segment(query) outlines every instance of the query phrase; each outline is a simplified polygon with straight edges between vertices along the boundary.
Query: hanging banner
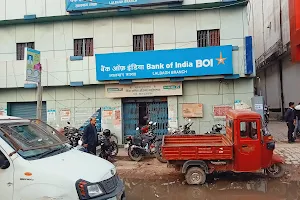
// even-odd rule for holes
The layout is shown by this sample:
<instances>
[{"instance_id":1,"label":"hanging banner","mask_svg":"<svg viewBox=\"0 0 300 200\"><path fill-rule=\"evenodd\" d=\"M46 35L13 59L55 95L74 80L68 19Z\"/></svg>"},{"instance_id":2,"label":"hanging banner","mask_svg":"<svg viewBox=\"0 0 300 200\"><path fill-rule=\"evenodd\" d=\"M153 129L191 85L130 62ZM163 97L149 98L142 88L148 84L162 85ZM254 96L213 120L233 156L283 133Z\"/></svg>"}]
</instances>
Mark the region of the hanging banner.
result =
<instances>
[{"instance_id":1,"label":"hanging banner","mask_svg":"<svg viewBox=\"0 0 300 200\"><path fill-rule=\"evenodd\" d=\"M183 104L182 105L182 109L183 117L188 118L202 118L203 116L203 104L195 103L185 103Z\"/></svg>"},{"instance_id":2,"label":"hanging banner","mask_svg":"<svg viewBox=\"0 0 300 200\"><path fill-rule=\"evenodd\" d=\"M26 47L25 50L25 55L24 57L26 61L25 74L25 80L28 81L32 82L39 83L41 79L40 78L41 69L40 58L40 51L39 51L29 48Z\"/></svg>"},{"instance_id":3,"label":"hanging banner","mask_svg":"<svg viewBox=\"0 0 300 200\"><path fill-rule=\"evenodd\" d=\"M169 96L182 95L182 83L180 82L175 83L167 82L153 82L149 83L135 83L128 85L113 84L109 85L105 85L105 96L109 98L133 97L162 96Z\"/></svg>"}]
</instances>

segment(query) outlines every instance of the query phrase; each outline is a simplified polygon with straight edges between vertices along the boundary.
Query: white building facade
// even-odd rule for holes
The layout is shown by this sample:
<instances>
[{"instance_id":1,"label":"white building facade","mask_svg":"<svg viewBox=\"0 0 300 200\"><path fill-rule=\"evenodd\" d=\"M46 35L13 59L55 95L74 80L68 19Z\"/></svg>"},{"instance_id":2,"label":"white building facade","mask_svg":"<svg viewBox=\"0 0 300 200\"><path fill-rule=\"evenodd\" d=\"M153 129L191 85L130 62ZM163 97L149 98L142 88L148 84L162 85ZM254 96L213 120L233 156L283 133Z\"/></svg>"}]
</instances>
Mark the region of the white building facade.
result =
<instances>
[{"instance_id":1,"label":"white building facade","mask_svg":"<svg viewBox=\"0 0 300 200\"><path fill-rule=\"evenodd\" d=\"M299 13L300 2L296 0L274 0L270 1L256 0L251 0L248 5L249 21L249 34L253 36L253 41L255 53L257 77L255 84L256 90L256 94L264 96L265 102L270 108L272 117L279 119L282 118L284 112L288 107L289 102L295 102L297 105L300 101L300 94L298 91L299 85L300 63L299 65L300 49L299 36L295 36L296 32L296 21L300 20ZM292 39L297 37L298 43ZM298 23L298 35L300 32ZM295 61L297 56L298 62Z\"/></svg>"},{"instance_id":2,"label":"white building facade","mask_svg":"<svg viewBox=\"0 0 300 200\"><path fill-rule=\"evenodd\" d=\"M203 0L163 1L108 1L104 4L94 1L36 0L18 0L17 6L15 1L0 0L0 78L0 110L2 114L14 115L23 117L34 118L36 113L36 84L24 81L25 73L24 47L32 48L41 52L43 99L43 117L49 124L64 126L68 120L76 127L81 127L92 115L98 118L98 128L108 128L117 134L121 143L125 135L134 134L136 126L143 124L144 116L159 123L158 134L165 134L169 125L173 127L183 124L185 117L191 117L194 123L192 129L199 133L208 132L216 121L224 118L224 111L239 102L250 105L254 92L255 68L253 62L252 41L248 34L247 1Z\"/></svg>"}]
</instances>

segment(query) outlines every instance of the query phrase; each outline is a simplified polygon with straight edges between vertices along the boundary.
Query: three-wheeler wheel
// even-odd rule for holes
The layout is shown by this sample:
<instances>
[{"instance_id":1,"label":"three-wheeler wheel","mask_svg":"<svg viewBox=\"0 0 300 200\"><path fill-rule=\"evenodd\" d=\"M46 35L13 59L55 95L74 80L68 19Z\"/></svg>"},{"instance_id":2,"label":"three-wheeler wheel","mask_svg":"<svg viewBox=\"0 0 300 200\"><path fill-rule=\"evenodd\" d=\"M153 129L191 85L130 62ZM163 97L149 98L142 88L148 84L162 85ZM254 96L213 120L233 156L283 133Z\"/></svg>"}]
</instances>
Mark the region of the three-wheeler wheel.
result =
<instances>
[{"instance_id":1,"label":"three-wheeler wheel","mask_svg":"<svg viewBox=\"0 0 300 200\"><path fill-rule=\"evenodd\" d=\"M186 174L185 173L185 178L188 184L191 185L195 185L204 184L206 180L206 174L203 169L202 169L199 167L190 167L189 169L188 167Z\"/></svg>"},{"instance_id":2,"label":"three-wheeler wheel","mask_svg":"<svg viewBox=\"0 0 300 200\"><path fill-rule=\"evenodd\" d=\"M276 163L274 164L268 168L266 169L267 175L271 178L281 178L285 173L285 169L284 164L280 163Z\"/></svg>"}]
</instances>

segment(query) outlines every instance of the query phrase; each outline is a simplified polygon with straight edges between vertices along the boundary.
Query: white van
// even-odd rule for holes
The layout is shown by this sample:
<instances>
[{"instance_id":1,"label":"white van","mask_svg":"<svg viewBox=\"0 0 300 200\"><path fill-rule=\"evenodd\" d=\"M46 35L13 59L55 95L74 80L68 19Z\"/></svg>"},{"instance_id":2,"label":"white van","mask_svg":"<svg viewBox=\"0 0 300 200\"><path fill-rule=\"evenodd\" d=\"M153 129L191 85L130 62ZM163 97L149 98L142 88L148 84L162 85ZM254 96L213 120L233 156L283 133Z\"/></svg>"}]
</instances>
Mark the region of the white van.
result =
<instances>
[{"instance_id":1,"label":"white van","mask_svg":"<svg viewBox=\"0 0 300 200\"><path fill-rule=\"evenodd\" d=\"M117 176L115 166L109 162L96 156L92 155L76 150L66 143L67 139L53 128L38 120L30 120L13 117L0 117L0 200L105 200L125 200L125 191L123 181Z\"/></svg>"}]
</instances>

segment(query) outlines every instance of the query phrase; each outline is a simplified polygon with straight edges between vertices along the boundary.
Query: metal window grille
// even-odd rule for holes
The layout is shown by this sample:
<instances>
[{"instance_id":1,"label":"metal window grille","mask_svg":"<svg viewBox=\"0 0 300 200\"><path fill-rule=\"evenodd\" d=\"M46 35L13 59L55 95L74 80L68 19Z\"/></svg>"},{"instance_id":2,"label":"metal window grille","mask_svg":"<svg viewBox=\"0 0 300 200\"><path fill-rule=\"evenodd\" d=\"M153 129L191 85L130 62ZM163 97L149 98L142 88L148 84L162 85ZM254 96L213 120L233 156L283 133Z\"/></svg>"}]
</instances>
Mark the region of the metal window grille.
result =
<instances>
[{"instance_id":1,"label":"metal window grille","mask_svg":"<svg viewBox=\"0 0 300 200\"><path fill-rule=\"evenodd\" d=\"M16 51L17 49L16 56L17 58L15 59L20 60L24 60L25 47L27 47L33 49L35 48L34 42L29 42L27 43L17 43L16 46Z\"/></svg>"},{"instance_id":2,"label":"metal window grille","mask_svg":"<svg viewBox=\"0 0 300 200\"><path fill-rule=\"evenodd\" d=\"M83 56L83 39L74 39L74 56Z\"/></svg>"},{"instance_id":3,"label":"metal window grille","mask_svg":"<svg viewBox=\"0 0 300 200\"><path fill-rule=\"evenodd\" d=\"M208 35L206 30L202 31L204 30L200 31L198 31L197 34L197 46L200 47L204 47L208 46Z\"/></svg>"},{"instance_id":4,"label":"metal window grille","mask_svg":"<svg viewBox=\"0 0 300 200\"><path fill-rule=\"evenodd\" d=\"M219 29L214 29L216 30L201 30L197 32L197 46L199 47L216 46L220 46L220 33Z\"/></svg>"},{"instance_id":5,"label":"metal window grille","mask_svg":"<svg viewBox=\"0 0 300 200\"><path fill-rule=\"evenodd\" d=\"M153 50L154 50L154 39L153 34L147 34L145 35L144 36L144 51Z\"/></svg>"},{"instance_id":6,"label":"metal window grille","mask_svg":"<svg viewBox=\"0 0 300 200\"><path fill-rule=\"evenodd\" d=\"M75 39L74 42L74 56L93 56L93 38L87 38L83 39Z\"/></svg>"},{"instance_id":7,"label":"metal window grille","mask_svg":"<svg viewBox=\"0 0 300 200\"><path fill-rule=\"evenodd\" d=\"M134 35L133 38L133 51L143 51L154 50L154 35L152 34L147 34L143 35Z\"/></svg>"},{"instance_id":8,"label":"metal window grille","mask_svg":"<svg viewBox=\"0 0 300 200\"><path fill-rule=\"evenodd\" d=\"M216 30L210 30L209 32L210 46L220 46L220 32L217 28Z\"/></svg>"},{"instance_id":9,"label":"metal window grille","mask_svg":"<svg viewBox=\"0 0 300 200\"><path fill-rule=\"evenodd\" d=\"M85 56L93 56L93 38L86 38L85 41Z\"/></svg>"}]
</instances>

